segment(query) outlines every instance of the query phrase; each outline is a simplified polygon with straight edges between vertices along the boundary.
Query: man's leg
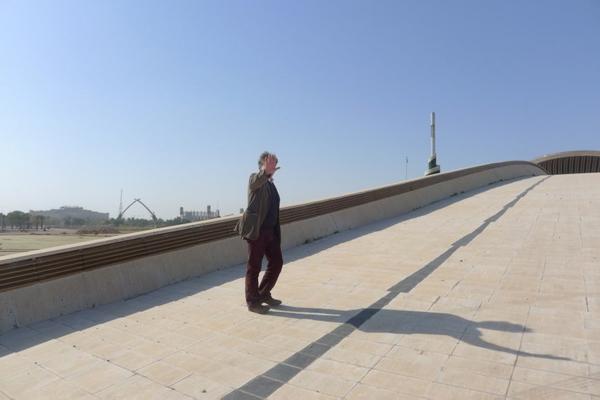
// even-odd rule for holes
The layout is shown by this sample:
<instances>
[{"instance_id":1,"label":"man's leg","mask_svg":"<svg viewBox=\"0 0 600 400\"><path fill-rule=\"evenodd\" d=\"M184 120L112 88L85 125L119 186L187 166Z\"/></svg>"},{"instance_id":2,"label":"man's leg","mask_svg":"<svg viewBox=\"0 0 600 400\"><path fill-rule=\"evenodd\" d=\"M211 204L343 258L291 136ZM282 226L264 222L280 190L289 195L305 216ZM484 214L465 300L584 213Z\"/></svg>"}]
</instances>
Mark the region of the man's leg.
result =
<instances>
[{"instance_id":1,"label":"man's leg","mask_svg":"<svg viewBox=\"0 0 600 400\"><path fill-rule=\"evenodd\" d=\"M266 270L259 287L259 292L262 299L271 299L271 291L275 285L283 265L283 258L279 238L272 233L265 237L264 253L267 257L268 263Z\"/></svg>"},{"instance_id":2,"label":"man's leg","mask_svg":"<svg viewBox=\"0 0 600 400\"><path fill-rule=\"evenodd\" d=\"M258 285L258 278L261 268L262 259L265 252L264 245L264 237L262 233L256 240L247 240L248 248L248 258L245 282L245 296L248 306L258 304L260 303L260 297Z\"/></svg>"}]
</instances>

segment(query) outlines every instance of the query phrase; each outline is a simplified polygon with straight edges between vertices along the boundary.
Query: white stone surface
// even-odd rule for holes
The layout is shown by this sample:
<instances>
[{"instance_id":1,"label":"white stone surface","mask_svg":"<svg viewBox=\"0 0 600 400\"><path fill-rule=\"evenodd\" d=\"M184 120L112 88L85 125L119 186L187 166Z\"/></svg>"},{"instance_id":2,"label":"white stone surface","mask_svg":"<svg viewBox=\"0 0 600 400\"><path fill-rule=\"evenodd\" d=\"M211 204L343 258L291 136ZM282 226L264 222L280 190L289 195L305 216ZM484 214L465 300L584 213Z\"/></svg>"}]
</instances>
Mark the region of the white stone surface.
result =
<instances>
[{"instance_id":1,"label":"white stone surface","mask_svg":"<svg viewBox=\"0 0 600 400\"><path fill-rule=\"evenodd\" d=\"M0 335L0 398L21 399L191 399L217 399L276 365L386 294L390 287L444 254L448 255L433 272L407 293L401 293L367 322L269 397L273 399L590 399L600 398L600 173L528 178L453 197L403 216L344 232L285 252L286 263L274 295L283 299L288 307L261 317L246 311L243 298L243 266L225 269L163 288L141 296L33 324ZM536 182L542 182L476 235L468 236Z\"/></svg>"}]
</instances>

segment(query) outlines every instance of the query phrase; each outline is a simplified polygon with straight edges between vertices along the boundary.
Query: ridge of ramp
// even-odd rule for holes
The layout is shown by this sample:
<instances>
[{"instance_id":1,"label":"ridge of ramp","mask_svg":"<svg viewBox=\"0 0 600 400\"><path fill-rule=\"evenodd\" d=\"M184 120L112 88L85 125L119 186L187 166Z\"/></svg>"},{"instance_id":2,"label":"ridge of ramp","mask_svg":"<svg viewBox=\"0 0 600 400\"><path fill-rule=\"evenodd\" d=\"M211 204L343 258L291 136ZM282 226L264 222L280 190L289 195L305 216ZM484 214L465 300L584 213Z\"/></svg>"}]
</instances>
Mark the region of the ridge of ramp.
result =
<instances>
[{"instance_id":1,"label":"ridge of ramp","mask_svg":"<svg viewBox=\"0 0 600 400\"><path fill-rule=\"evenodd\" d=\"M73 245L0 257L0 291L6 290L43 281L153 255L229 238L237 236L233 229L239 217L235 216L214 221L185 224L175 227L161 228ZM402 183L288 207L283 207L280 214L281 224L285 225L399 195L484 171L507 166L535 166L527 161L511 161L473 167L426 177Z\"/></svg>"}]
</instances>

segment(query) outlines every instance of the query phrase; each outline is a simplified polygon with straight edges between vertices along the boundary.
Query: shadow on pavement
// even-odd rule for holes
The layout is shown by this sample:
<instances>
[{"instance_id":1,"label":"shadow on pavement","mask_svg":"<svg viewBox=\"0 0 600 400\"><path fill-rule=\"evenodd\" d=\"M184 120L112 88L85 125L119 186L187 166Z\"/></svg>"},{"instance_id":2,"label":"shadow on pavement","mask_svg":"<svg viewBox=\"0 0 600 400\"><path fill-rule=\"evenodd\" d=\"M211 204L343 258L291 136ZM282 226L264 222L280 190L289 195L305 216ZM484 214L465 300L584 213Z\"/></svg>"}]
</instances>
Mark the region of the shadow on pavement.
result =
<instances>
[{"instance_id":1,"label":"shadow on pavement","mask_svg":"<svg viewBox=\"0 0 600 400\"><path fill-rule=\"evenodd\" d=\"M361 331L367 333L416 334L447 335L470 345L490 350L523 356L536 357L559 360L569 360L571 359L552 355L525 352L489 342L482 339L482 329L513 333L532 332L532 330L522 325L504 321L473 321L452 314L433 312L383 309L376 312L376 317L363 324L349 324ZM281 317L333 322L342 322L346 320L352 320L351 316L359 315L362 310L341 310L318 308L308 308L283 305L270 311L270 315Z\"/></svg>"}]
</instances>

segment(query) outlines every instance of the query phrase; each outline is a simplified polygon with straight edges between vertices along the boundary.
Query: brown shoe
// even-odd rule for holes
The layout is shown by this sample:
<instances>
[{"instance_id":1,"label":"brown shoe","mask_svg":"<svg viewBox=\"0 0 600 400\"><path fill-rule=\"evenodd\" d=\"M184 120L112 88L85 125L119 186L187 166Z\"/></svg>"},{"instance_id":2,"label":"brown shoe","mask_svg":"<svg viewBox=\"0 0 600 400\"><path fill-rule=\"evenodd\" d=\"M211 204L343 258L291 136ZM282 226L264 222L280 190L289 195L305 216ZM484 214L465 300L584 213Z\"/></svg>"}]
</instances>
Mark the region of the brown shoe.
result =
<instances>
[{"instance_id":1,"label":"brown shoe","mask_svg":"<svg viewBox=\"0 0 600 400\"><path fill-rule=\"evenodd\" d=\"M265 297L261 300L263 304L264 303L265 303L272 307L277 307L281 305L282 303L282 301L274 298L269 295L270 296Z\"/></svg>"},{"instance_id":2,"label":"brown shoe","mask_svg":"<svg viewBox=\"0 0 600 400\"><path fill-rule=\"evenodd\" d=\"M269 306L266 306L258 303L256 304L248 304L248 309L251 313L252 312L260 314L264 314L268 312L269 310Z\"/></svg>"}]
</instances>

